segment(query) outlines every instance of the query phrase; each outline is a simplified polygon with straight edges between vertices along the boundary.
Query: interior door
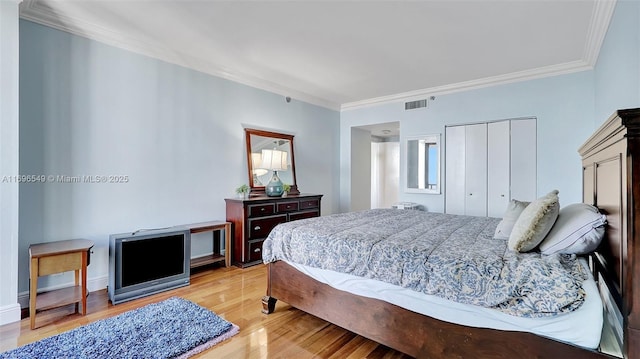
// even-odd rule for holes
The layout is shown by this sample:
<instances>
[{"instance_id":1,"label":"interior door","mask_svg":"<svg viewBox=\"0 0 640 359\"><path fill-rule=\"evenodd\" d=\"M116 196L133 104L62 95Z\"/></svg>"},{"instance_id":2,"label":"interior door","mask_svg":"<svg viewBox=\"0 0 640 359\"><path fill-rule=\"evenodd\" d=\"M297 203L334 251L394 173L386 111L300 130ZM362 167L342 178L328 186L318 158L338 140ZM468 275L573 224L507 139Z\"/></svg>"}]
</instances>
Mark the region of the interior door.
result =
<instances>
[{"instance_id":1,"label":"interior door","mask_svg":"<svg viewBox=\"0 0 640 359\"><path fill-rule=\"evenodd\" d=\"M510 200L510 120L488 123L487 143L487 161L488 171L487 178L488 182L487 187L487 216L501 218L505 211Z\"/></svg>"},{"instance_id":2,"label":"interior door","mask_svg":"<svg viewBox=\"0 0 640 359\"><path fill-rule=\"evenodd\" d=\"M465 215L465 126L452 126L445 129L445 212L452 214Z\"/></svg>"},{"instance_id":3,"label":"interior door","mask_svg":"<svg viewBox=\"0 0 640 359\"><path fill-rule=\"evenodd\" d=\"M479 216L487 216L487 123L465 126L465 210L464 215Z\"/></svg>"},{"instance_id":4,"label":"interior door","mask_svg":"<svg viewBox=\"0 0 640 359\"><path fill-rule=\"evenodd\" d=\"M537 153L536 118L528 118L526 119L511 120L511 168L510 172L511 182L511 198L523 201L534 201L537 197Z\"/></svg>"}]
</instances>

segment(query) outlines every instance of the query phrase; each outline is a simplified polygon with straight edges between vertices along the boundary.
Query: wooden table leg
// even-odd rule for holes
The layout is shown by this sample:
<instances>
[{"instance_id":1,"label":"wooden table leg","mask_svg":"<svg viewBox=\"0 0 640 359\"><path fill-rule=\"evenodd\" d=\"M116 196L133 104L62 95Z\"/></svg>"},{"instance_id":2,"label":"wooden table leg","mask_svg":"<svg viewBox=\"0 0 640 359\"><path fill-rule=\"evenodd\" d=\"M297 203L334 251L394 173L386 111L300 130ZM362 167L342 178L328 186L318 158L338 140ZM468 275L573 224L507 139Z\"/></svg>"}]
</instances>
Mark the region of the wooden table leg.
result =
<instances>
[{"instance_id":1,"label":"wooden table leg","mask_svg":"<svg viewBox=\"0 0 640 359\"><path fill-rule=\"evenodd\" d=\"M88 252L84 251L86 252L82 252L82 269L81 271L82 275L82 279L81 283L82 287L82 315L86 315L87 309L87 268L88 256Z\"/></svg>"},{"instance_id":2,"label":"wooden table leg","mask_svg":"<svg viewBox=\"0 0 640 359\"><path fill-rule=\"evenodd\" d=\"M80 284L79 281L81 269L79 269L74 271L74 280L75 286L78 286ZM76 301L75 306L75 311L76 313L80 313L79 307L80 303Z\"/></svg>"},{"instance_id":3,"label":"wooden table leg","mask_svg":"<svg viewBox=\"0 0 640 359\"><path fill-rule=\"evenodd\" d=\"M225 230L225 267L230 267L231 263L231 224L226 222L224 232Z\"/></svg>"},{"instance_id":4,"label":"wooden table leg","mask_svg":"<svg viewBox=\"0 0 640 359\"><path fill-rule=\"evenodd\" d=\"M30 328L33 329L35 328L36 304L37 289L38 271L38 258L32 258L30 264L30 279L29 306L30 324Z\"/></svg>"}]
</instances>

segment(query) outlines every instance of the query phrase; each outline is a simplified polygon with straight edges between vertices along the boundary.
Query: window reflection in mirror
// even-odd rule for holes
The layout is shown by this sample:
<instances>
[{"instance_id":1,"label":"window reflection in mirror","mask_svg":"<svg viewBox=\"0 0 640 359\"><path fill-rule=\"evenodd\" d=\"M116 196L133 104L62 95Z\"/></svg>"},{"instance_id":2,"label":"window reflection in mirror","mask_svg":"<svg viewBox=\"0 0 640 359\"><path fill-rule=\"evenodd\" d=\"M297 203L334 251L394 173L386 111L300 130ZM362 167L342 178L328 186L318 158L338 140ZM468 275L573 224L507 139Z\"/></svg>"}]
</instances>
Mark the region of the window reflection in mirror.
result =
<instances>
[{"instance_id":1,"label":"window reflection in mirror","mask_svg":"<svg viewBox=\"0 0 640 359\"><path fill-rule=\"evenodd\" d=\"M406 185L405 192L440 194L440 188L439 184L440 180L440 134L436 135L428 135L411 137L406 139Z\"/></svg>"}]
</instances>

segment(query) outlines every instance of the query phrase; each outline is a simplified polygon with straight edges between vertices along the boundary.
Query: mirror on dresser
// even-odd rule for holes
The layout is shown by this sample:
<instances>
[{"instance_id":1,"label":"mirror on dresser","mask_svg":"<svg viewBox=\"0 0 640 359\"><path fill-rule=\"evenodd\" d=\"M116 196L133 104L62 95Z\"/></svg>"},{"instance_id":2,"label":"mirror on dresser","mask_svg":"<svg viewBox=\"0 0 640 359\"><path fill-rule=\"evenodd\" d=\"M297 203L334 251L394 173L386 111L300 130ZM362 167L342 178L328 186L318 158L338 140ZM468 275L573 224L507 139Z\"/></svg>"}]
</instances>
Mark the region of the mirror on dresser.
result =
<instances>
[{"instance_id":1,"label":"mirror on dresser","mask_svg":"<svg viewBox=\"0 0 640 359\"><path fill-rule=\"evenodd\" d=\"M300 194L296 182L293 135L248 128L245 128L247 160L248 166L248 175L250 191L250 196L265 195L265 187L272 178L274 171L277 171L277 175L283 184L291 185L288 193L293 194Z\"/></svg>"},{"instance_id":2,"label":"mirror on dresser","mask_svg":"<svg viewBox=\"0 0 640 359\"><path fill-rule=\"evenodd\" d=\"M408 137L406 141L406 145L405 186L405 192L414 193L421 193L440 194L440 134L434 134L432 135L427 135Z\"/></svg>"}]
</instances>

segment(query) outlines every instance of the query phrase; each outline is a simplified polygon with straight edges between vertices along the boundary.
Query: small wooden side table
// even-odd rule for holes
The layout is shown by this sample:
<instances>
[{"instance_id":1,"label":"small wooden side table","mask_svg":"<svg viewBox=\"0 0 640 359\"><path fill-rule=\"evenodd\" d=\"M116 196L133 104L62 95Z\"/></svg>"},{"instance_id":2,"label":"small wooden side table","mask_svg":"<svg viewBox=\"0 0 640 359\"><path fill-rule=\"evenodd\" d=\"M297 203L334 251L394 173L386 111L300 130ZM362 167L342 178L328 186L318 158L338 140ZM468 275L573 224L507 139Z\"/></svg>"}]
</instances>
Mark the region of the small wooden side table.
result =
<instances>
[{"instance_id":1,"label":"small wooden side table","mask_svg":"<svg viewBox=\"0 0 640 359\"><path fill-rule=\"evenodd\" d=\"M94 242L86 239L74 239L61 241L33 244L29 247L30 263L30 303L29 308L31 329L35 328L36 312L75 303L77 312L79 311L78 304L82 304L82 315L86 315L87 281L87 269L90 259L89 251L94 246ZM38 277L75 270L75 286L54 290L40 294L36 293Z\"/></svg>"},{"instance_id":2,"label":"small wooden side table","mask_svg":"<svg viewBox=\"0 0 640 359\"><path fill-rule=\"evenodd\" d=\"M189 229L191 234L213 231L217 231L224 230L225 236L225 250L224 255L222 255L219 243L215 239L214 235L213 251L213 255L204 256L191 259L191 263L190 267L194 268L221 261L224 261L226 267L230 267L231 257L231 223L224 221L211 221L209 222L205 222L189 224L183 226Z\"/></svg>"}]
</instances>

